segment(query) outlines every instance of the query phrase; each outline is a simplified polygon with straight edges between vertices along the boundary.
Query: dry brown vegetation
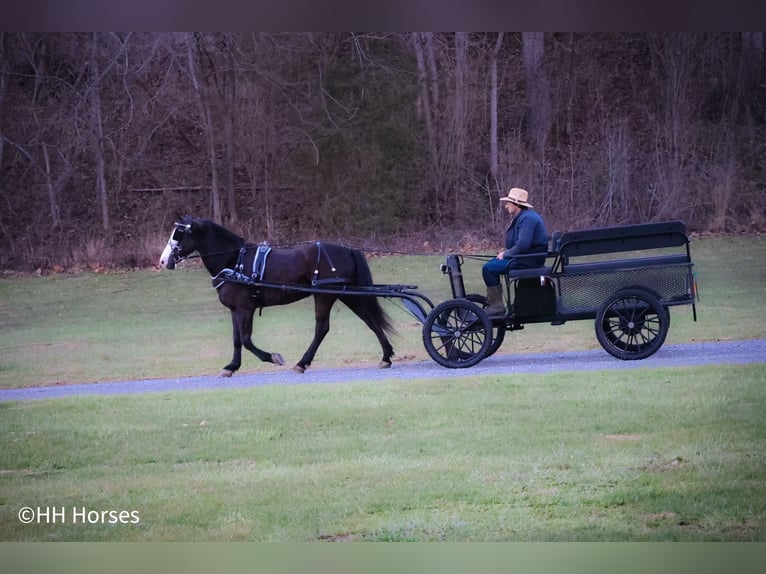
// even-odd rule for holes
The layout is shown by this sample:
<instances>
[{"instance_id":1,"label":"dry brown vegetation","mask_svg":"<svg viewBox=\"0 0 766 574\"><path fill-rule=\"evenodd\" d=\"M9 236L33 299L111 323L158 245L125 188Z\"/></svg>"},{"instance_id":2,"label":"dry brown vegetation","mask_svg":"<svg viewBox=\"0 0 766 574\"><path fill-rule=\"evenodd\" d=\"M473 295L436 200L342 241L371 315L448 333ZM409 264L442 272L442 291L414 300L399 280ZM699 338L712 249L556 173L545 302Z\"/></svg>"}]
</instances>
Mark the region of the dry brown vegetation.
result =
<instances>
[{"instance_id":1,"label":"dry brown vegetation","mask_svg":"<svg viewBox=\"0 0 766 574\"><path fill-rule=\"evenodd\" d=\"M428 244L435 249L494 241L501 226L496 198L513 184L526 187L552 230L678 218L697 231L751 231L765 228L766 94L762 33L617 34L531 33L345 33L160 34L128 33L0 33L0 269L152 265L176 212L212 217L252 239L281 243L320 237L359 243L370 248Z\"/></svg>"}]
</instances>

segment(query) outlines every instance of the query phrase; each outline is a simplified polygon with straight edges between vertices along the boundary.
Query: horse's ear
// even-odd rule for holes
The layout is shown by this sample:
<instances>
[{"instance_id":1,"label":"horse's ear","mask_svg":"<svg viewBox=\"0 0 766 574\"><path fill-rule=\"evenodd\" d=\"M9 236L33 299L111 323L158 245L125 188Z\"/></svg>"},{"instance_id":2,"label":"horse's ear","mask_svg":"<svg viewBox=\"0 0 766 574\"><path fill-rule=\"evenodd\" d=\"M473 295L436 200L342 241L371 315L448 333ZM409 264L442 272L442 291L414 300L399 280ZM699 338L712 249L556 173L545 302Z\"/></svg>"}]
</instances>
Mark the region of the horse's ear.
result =
<instances>
[{"instance_id":1,"label":"horse's ear","mask_svg":"<svg viewBox=\"0 0 766 574\"><path fill-rule=\"evenodd\" d=\"M176 212L176 221L178 224L186 226L187 231L191 231L191 229L194 223L194 218L188 215L180 215L180 213Z\"/></svg>"},{"instance_id":2,"label":"horse's ear","mask_svg":"<svg viewBox=\"0 0 766 574\"><path fill-rule=\"evenodd\" d=\"M183 223L187 226L186 227L188 234L199 233L200 234L204 232L206 221L188 215L184 217Z\"/></svg>"}]
</instances>

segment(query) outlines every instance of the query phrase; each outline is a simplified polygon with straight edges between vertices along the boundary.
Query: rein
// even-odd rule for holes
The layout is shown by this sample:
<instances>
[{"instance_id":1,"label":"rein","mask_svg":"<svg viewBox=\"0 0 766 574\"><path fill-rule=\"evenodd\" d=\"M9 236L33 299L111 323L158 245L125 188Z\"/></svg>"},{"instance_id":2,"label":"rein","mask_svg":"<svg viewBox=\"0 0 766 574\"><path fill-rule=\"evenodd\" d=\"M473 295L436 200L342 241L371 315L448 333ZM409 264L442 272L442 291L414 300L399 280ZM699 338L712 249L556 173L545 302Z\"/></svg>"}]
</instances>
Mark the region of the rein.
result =
<instances>
[{"instance_id":1,"label":"rein","mask_svg":"<svg viewBox=\"0 0 766 574\"><path fill-rule=\"evenodd\" d=\"M346 247L364 252L391 255L420 256L443 256L443 253L423 252L416 252L393 250L389 250L374 248L366 248L351 246ZM468 259L481 260L493 259L495 255L469 254L462 254L464 258ZM176 263L189 259L201 258L201 254L197 253L181 257L175 256ZM217 255L239 251L239 249L229 249L210 253L207 255ZM290 244L271 246L275 248L291 247L297 245L302 245L315 242L303 242L296 244Z\"/></svg>"},{"instance_id":2,"label":"rein","mask_svg":"<svg viewBox=\"0 0 766 574\"><path fill-rule=\"evenodd\" d=\"M176 264L189 259L201 258L203 256L198 253L194 254L190 254L185 256L181 256L173 255ZM206 254L211 256L228 253L231 253L235 251L239 251L239 248L235 249L230 249L214 252Z\"/></svg>"},{"instance_id":3,"label":"rein","mask_svg":"<svg viewBox=\"0 0 766 574\"><path fill-rule=\"evenodd\" d=\"M392 250L376 248L363 247L359 247L341 242L340 244L347 248L369 253L374 253L390 255L421 256L442 256L442 253L424 252ZM314 280L316 283L319 263L323 255L327 258L329 264L332 272L335 272L335 267L322 246L321 241L303 241L296 243L271 245L272 248L293 248L297 246L309 244L313 243L317 245L317 260L315 265ZM246 250L248 247L247 243L240 248L230 249L207 253L207 255L213 256L240 251L240 260L243 254L241 250ZM493 259L496 255L472 254L462 254L463 258L484 261ZM201 254L197 253L184 256L173 255L176 264L189 259L202 258Z\"/></svg>"}]
</instances>

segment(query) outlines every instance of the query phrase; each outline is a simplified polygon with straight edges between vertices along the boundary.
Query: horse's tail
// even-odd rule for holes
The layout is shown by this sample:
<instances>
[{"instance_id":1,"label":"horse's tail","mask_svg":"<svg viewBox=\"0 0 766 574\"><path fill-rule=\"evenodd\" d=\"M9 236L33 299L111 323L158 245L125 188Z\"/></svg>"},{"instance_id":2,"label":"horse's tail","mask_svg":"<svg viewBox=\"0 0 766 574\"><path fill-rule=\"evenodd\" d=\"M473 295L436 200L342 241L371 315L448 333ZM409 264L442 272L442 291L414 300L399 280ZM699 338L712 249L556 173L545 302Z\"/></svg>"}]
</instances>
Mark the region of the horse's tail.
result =
<instances>
[{"instance_id":1,"label":"horse's tail","mask_svg":"<svg viewBox=\"0 0 766 574\"><path fill-rule=\"evenodd\" d=\"M395 329L388 314L384 310L379 301L378 297L371 295L354 297L359 308L364 311L371 321L387 333L394 333ZM370 286L374 284L371 271L367 260L363 253L357 249L349 248L354 260L355 266L354 283L359 286Z\"/></svg>"}]
</instances>

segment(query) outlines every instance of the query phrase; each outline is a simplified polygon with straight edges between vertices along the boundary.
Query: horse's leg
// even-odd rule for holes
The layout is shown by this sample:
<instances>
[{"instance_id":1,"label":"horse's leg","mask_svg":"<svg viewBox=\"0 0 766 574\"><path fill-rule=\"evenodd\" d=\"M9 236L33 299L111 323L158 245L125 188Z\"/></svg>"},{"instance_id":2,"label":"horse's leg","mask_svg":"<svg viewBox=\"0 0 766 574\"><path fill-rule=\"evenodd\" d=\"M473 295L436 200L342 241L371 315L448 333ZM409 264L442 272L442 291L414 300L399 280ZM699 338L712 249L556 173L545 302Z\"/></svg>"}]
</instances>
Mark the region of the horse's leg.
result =
<instances>
[{"instance_id":1,"label":"horse's leg","mask_svg":"<svg viewBox=\"0 0 766 574\"><path fill-rule=\"evenodd\" d=\"M229 377L241 367L241 352L242 344L240 324L237 311L232 308L231 313L233 336L233 356L231 362L223 368L220 374L224 377Z\"/></svg>"},{"instance_id":2,"label":"horse's leg","mask_svg":"<svg viewBox=\"0 0 766 574\"><path fill-rule=\"evenodd\" d=\"M378 368L390 368L392 363L391 358L394 354L393 348L386 335L383 328L374 318L374 314L370 312L369 304L373 300L360 297L344 297L340 300L346 305L373 331L377 338L381 347L383 354L381 361Z\"/></svg>"},{"instance_id":3,"label":"horse's leg","mask_svg":"<svg viewBox=\"0 0 766 574\"><path fill-rule=\"evenodd\" d=\"M222 369L221 376L225 377L229 377L241 367L241 350L243 346L257 356L261 361L274 363L279 365L283 365L284 361L280 353L269 353L258 348L253 344L251 338L254 312L254 308L238 308L231 312L232 317L234 350L232 361Z\"/></svg>"},{"instance_id":4,"label":"horse's leg","mask_svg":"<svg viewBox=\"0 0 766 574\"><path fill-rule=\"evenodd\" d=\"M330 317L330 311L337 297L329 295L318 294L314 295L315 303L315 332L314 337L310 345L302 357L293 369L302 374L311 363L321 343L329 331Z\"/></svg>"},{"instance_id":5,"label":"horse's leg","mask_svg":"<svg viewBox=\"0 0 766 574\"><path fill-rule=\"evenodd\" d=\"M284 365L284 359L280 353L269 353L255 346L252 341L252 337L253 319L255 310L253 307L250 312L243 317L241 332L242 343L244 347L258 357L261 361L273 363L279 365Z\"/></svg>"}]
</instances>

